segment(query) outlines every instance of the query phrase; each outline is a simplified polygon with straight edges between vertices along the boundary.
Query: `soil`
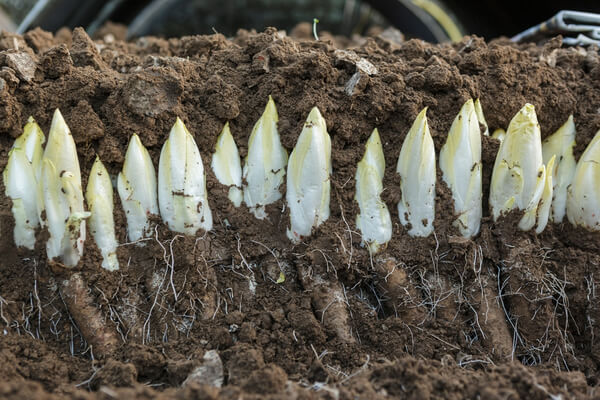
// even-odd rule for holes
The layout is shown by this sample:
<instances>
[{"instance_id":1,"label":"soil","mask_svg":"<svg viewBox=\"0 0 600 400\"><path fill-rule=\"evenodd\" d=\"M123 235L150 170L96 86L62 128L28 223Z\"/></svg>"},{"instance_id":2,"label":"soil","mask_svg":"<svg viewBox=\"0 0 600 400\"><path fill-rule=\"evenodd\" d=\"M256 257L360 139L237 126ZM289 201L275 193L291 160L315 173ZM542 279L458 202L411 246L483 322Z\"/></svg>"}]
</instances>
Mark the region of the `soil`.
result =
<instances>
[{"instance_id":1,"label":"soil","mask_svg":"<svg viewBox=\"0 0 600 400\"><path fill-rule=\"evenodd\" d=\"M195 137L205 163L214 230L191 237L173 234L157 220L154 237L140 243L127 242L124 213L115 194L119 272L101 270L101 256L92 239L87 239L84 257L77 268L68 270L47 261L42 231L34 252L14 248L10 199L0 195L0 398L239 398L415 398L529 398L595 398L599 395L600 343L596 338L600 316L600 293L594 280L600 277L600 236L566 224L550 224L542 234L518 231L514 213L493 224L487 209L487 193L498 140L483 136L484 216L480 234L472 240L463 239L452 226L453 206L448 190L438 178L434 236L411 239L398 220L399 179L394 170L403 140L417 113L425 106L438 153L456 114L468 98L480 98L490 129L504 128L526 101L535 105L544 138L556 130L573 113L577 128L576 158L600 127L600 60L597 48L561 48L559 37L542 45L514 45L504 39L487 43L478 37L466 37L458 44L431 45L418 40L398 41L399 35L384 35L341 41L323 33L319 42L297 31L291 38L271 28L261 33L241 31L231 40L219 34L168 39L147 37L124 43L122 29L108 26L94 42L80 29L52 34L37 29L22 35L0 34L0 169L4 168L11 145L31 114L47 134L54 108L60 108L77 142L84 183L97 153L113 176L120 171L130 134L138 133L157 166L160 149L178 115ZM243 158L254 122L259 118L270 94L277 103L282 144L291 151L311 107L318 106L325 118L332 141L331 218L301 243L293 246L284 235L290 218L282 200L266 208L270 218L257 221L244 205L235 209L208 166L218 133L228 121ZM379 128L387 161L383 197L395 221L390 245L373 257L362 245L355 226L354 173L373 127ZM356 57L369 61L378 70L372 75L358 69L358 81L349 91L346 86L357 71Z\"/></svg>"}]
</instances>

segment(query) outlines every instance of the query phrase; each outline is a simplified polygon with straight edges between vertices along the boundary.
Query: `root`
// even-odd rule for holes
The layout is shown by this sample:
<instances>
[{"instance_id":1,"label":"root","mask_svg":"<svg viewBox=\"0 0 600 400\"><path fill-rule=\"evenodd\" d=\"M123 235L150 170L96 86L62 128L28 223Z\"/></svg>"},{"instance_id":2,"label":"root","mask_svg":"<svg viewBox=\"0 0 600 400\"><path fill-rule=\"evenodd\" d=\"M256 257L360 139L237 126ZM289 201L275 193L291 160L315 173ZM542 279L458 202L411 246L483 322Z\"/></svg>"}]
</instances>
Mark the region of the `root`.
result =
<instances>
[{"instance_id":1,"label":"root","mask_svg":"<svg viewBox=\"0 0 600 400\"><path fill-rule=\"evenodd\" d=\"M456 297L455 290L452 286L447 276L443 276L439 274L439 270L435 267L434 271L427 272L423 271L419 271L419 276L422 283L418 286L421 290L423 294L423 305L427 306L430 315L438 319L451 322L455 320L458 312L456 304Z\"/></svg>"},{"instance_id":2,"label":"root","mask_svg":"<svg viewBox=\"0 0 600 400\"><path fill-rule=\"evenodd\" d=\"M350 326L350 317L347 303L340 284L337 282L328 284L316 286L313 290L313 294L312 298L313 306L317 311L317 316L326 329L335 333L338 338L347 343L356 341L352 335Z\"/></svg>"},{"instance_id":3,"label":"root","mask_svg":"<svg viewBox=\"0 0 600 400\"><path fill-rule=\"evenodd\" d=\"M462 294L464 303L471 309L474 319L473 325L477 338L487 350L498 361L514 360L513 339L508 324L510 320L506 311L502 295L502 286L499 279L500 270L497 271L498 277L492 263L484 259L483 251L480 245L473 245L465 255L465 266L472 271L475 278L473 286Z\"/></svg>"},{"instance_id":4,"label":"root","mask_svg":"<svg viewBox=\"0 0 600 400\"><path fill-rule=\"evenodd\" d=\"M93 303L89 295L89 290L87 285L84 281L81 273L73 273L68 279L62 280L60 284L62 297L73 319L77 325L82 335L92 348L93 354L105 357L110 355L115 352L119 344L118 336L115 330L104 321L100 311Z\"/></svg>"},{"instance_id":5,"label":"root","mask_svg":"<svg viewBox=\"0 0 600 400\"><path fill-rule=\"evenodd\" d=\"M587 303L587 311L586 313L587 317L586 330L589 330L589 339L590 348L593 348L595 345L595 328L599 319L598 316L600 316L600 307L597 300L597 286L594 280L594 275L595 274L591 273L585 276L585 278L587 289L587 293L586 297Z\"/></svg>"},{"instance_id":6,"label":"root","mask_svg":"<svg viewBox=\"0 0 600 400\"><path fill-rule=\"evenodd\" d=\"M10 323L6 316L5 317L3 306L8 305L8 303L5 299L0 296L0 320L2 320L6 325L6 327L10 327Z\"/></svg>"},{"instance_id":7,"label":"root","mask_svg":"<svg viewBox=\"0 0 600 400\"><path fill-rule=\"evenodd\" d=\"M481 341L484 347L485 347L500 360L512 359L513 355L513 340L507 322L502 304L502 299L500 294L493 281L478 276L478 279L481 290L475 295L475 304L479 305L475 315L477 323L481 332Z\"/></svg>"},{"instance_id":8,"label":"root","mask_svg":"<svg viewBox=\"0 0 600 400\"><path fill-rule=\"evenodd\" d=\"M304 287L304 289L311 292L311 302L317 318L328 332L334 333L337 338L344 342L349 343L355 342L355 338L352 334L351 325L351 317L347 300L341 285L338 281L327 281L318 276L311 276L310 268L303 268L300 272L301 281Z\"/></svg>"},{"instance_id":9,"label":"root","mask_svg":"<svg viewBox=\"0 0 600 400\"><path fill-rule=\"evenodd\" d=\"M214 318L218 310L217 297L217 279L213 266L219 264L213 260L207 261L204 255L216 256L209 235L196 238L192 252L182 253L180 247L190 244L178 243L185 240L182 235L171 236L167 234L168 239L164 240L160 237L160 231L156 227L153 241L154 249L158 252L154 259L154 267L145 276L144 285L149 306L147 310L134 310L144 314L141 329L141 340L143 344L147 344L158 341L165 343L182 335L188 337L196 321ZM204 290L199 293L189 290L188 277L194 282L199 282ZM136 325L138 331L140 327Z\"/></svg>"},{"instance_id":10,"label":"root","mask_svg":"<svg viewBox=\"0 0 600 400\"><path fill-rule=\"evenodd\" d=\"M557 309L553 304L555 292L542 280L535 280L531 277L522 275L514 268L505 272L501 275L508 284L504 296L507 300L506 304L510 313L509 317L513 327L514 341L513 347L518 351L518 355L524 365L537 365L553 358L557 344L561 347L557 354L564 361L562 356L567 332L561 330L556 313ZM551 349L555 349L547 357L547 355Z\"/></svg>"},{"instance_id":11,"label":"root","mask_svg":"<svg viewBox=\"0 0 600 400\"><path fill-rule=\"evenodd\" d=\"M420 323L425 318L426 312L424 307L417 305L421 303L421 295L411 280L406 270L406 266L399 263L393 258L388 258L384 259L376 259L374 263L375 271L379 278L379 293L386 298L391 306L386 307L407 324L413 324Z\"/></svg>"}]
</instances>

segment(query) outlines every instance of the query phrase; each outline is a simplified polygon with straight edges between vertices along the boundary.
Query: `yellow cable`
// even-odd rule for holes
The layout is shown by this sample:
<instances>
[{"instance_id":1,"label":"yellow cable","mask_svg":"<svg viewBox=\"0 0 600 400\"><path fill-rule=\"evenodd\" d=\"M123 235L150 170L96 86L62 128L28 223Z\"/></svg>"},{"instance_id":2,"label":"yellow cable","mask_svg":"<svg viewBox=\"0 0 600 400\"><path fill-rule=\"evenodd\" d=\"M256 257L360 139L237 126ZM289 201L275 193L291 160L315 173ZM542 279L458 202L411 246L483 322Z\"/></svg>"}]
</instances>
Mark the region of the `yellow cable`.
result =
<instances>
[{"instance_id":1,"label":"yellow cable","mask_svg":"<svg viewBox=\"0 0 600 400\"><path fill-rule=\"evenodd\" d=\"M430 0L412 0L413 4L430 14L439 24L447 34L451 41L456 42L462 40L463 34L460 29L451 16L447 13L436 3Z\"/></svg>"}]
</instances>

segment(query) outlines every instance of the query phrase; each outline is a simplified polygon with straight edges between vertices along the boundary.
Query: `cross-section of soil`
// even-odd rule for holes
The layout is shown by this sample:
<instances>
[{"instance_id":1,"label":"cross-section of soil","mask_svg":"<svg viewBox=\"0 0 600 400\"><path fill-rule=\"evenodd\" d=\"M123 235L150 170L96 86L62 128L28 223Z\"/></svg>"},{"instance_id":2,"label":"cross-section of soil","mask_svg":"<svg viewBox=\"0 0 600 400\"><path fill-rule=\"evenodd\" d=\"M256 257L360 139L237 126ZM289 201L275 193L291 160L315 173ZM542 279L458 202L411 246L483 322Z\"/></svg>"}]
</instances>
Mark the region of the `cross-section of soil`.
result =
<instances>
[{"instance_id":1,"label":"cross-section of soil","mask_svg":"<svg viewBox=\"0 0 600 400\"><path fill-rule=\"evenodd\" d=\"M50 34L37 29L22 36L0 34L0 170L5 168L10 148L31 114L47 135L54 108L62 111L77 143L84 184L97 154L114 177L121 170L129 137L137 132L157 167L160 150L177 116L195 137L204 161L215 229L192 238L173 233L158 221L152 238L129 244L120 199L114 195L120 271L110 272L101 269L101 256L89 234L81 264L72 271L48 262L45 251L46 232L40 232L35 252L18 249L13 245L11 203L0 184L0 395L4 398L286 398L530 398L593 398L598 395L600 300L600 235L573 228L569 223L550 224L541 235L517 230L518 215L510 214L493 224L486 201L498 140L483 135L484 218L479 236L464 240L453 226L453 201L438 172L435 235L419 239L410 237L398 219L399 178L395 171L401 145L416 115L425 105L437 154L463 102L479 97L490 129L506 128L513 115L527 102L535 106L544 138L552 133L573 113L577 129L576 159L600 127L600 60L597 48L561 48L559 38L542 45L515 46L502 40L488 43L474 36L452 45L431 45L415 40L399 43L384 35L358 39L342 50L337 39L292 37L271 28L262 33L239 32L232 40L218 34L165 40L148 36L127 44L108 34L93 41L80 28L71 33ZM218 133L228 121L242 157L247 154L248 138L270 95L278 106L281 143L290 152L312 107L319 106L332 140L331 217L300 244L293 245L286 236L290 216L283 199L267 207L268 218L258 221L244 205L234 208L209 166ZM369 134L376 126L381 134L386 162L383 198L391 212L394 226L392 241L376 255L370 255L356 229L355 172Z\"/></svg>"}]
</instances>

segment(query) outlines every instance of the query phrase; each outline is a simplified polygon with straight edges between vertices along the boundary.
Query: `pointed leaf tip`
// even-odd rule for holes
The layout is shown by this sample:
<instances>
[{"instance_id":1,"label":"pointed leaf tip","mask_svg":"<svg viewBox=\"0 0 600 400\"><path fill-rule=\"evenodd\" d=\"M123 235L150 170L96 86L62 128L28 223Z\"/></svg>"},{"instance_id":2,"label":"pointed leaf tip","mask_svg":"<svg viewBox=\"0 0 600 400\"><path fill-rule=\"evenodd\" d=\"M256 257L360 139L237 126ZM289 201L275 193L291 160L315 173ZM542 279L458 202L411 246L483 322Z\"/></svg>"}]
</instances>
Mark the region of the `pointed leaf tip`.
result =
<instances>
[{"instance_id":1,"label":"pointed leaf tip","mask_svg":"<svg viewBox=\"0 0 600 400\"><path fill-rule=\"evenodd\" d=\"M54 112L51 124L50 131L57 130L64 131L68 133L69 134L71 133L69 128L65 121L63 116L59 109L57 108Z\"/></svg>"},{"instance_id":2,"label":"pointed leaf tip","mask_svg":"<svg viewBox=\"0 0 600 400\"><path fill-rule=\"evenodd\" d=\"M272 97L269 94L269 98L263 114L275 120L275 122L278 122L278 114L275 103Z\"/></svg>"},{"instance_id":3,"label":"pointed leaf tip","mask_svg":"<svg viewBox=\"0 0 600 400\"><path fill-rule=\"evenodd\" d=\"M326 123L319 109L315 105L311 110L309 114L305 123L305 125L317 124L322 126L322 129L326 130Z\"/></svg>"},{"instance_id":4,"label":"pointed leaf tip","mask_svg":"<svg viewBox=\"0 0 600 400\"><path fill-rule=\"evenodd\" d=\"M474 104L473 104L477 117L479 123L485 127L483 134L486 136L489 136L489 130L487 122L484 115L480 100L478 97L474 102Z\"/></svg>"}]
</instances>

